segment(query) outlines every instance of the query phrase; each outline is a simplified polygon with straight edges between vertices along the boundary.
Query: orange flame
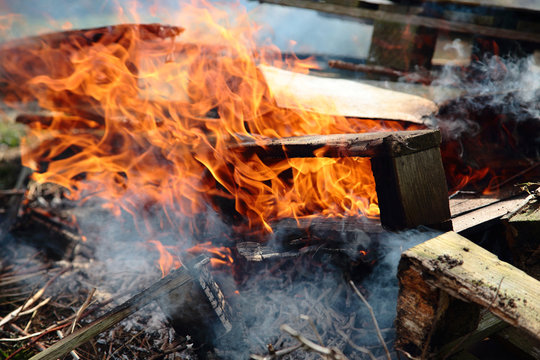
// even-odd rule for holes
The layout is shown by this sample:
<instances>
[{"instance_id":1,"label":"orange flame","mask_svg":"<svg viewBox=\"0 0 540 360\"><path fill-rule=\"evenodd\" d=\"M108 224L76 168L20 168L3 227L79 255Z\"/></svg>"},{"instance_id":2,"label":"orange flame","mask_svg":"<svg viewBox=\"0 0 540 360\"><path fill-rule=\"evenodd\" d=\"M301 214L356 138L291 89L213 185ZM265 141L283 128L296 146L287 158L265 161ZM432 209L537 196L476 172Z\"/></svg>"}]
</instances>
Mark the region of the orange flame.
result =
<instances>
[{"instance_id":1,"label":"orange flame","mask_svg":"<svg viewBox=\"0 0 540 360\"><path fill-rule=\"evenodd\" d=\"M158 262L163 276L167 275L171 269L175 269L180 267L182 265L179 259L173 257L173 255L168 251L173 249L171 246L164 246L160 241L156 240L149 240L148 243L154 245L156 249L159 253L160 257Z\"/></svg>"},{"instance_id":2,"label":"orange flame","mask_svg":"<svg viewBox=\"0 0 540 360\"><path fill-rule=\"evenodd\" d=\"M207 212L209 204L224 214L236 215L235 228L242 230L271 232L271 221L287 217L328 216L378 216L377 198L369 161L357 158L335 159L326 158L288 159L264 162L255 155L247 159L228 148L246 138L278 137L401 129L399 125L386 125L381 122L317 114L307 111L282 109L277 106L258 66L264 64L306 73L313 64L293 57L284 60L275 46L255 47L256 25L252 24L246 12L238 9L233 14L209 2L201 2L181 10L191 19L179 40L173 41L173 34L161 28L149 30L138 26L123 26L99 31L69 32L59 40L53 35L46 37L35 46L0 56L0 64L9 76L6 103L28 102L36 98L41 107L52 112L50 124L34 123L26 141L23 163L37 171L32 175L36 181L57 183L67 188L74 200L97 195L107 202L106 206L113 214L130 213L139 229L152 238L164 229L178 233L195 227L196 217ZM180 265L158 241L151 240L163 257L160 264L164 275L170 267ZM226 253L222 261L233 261ZM40 143L36 149L28 145Z\"/></svg>"},{"instance_id":3,"label":"orange flame","mask_svg":"<svg viewBox=\"0 0 540 360\"><path fill-rule=\"evenodd\" d=\"M214 246L211 242L207 242L198 244L188 249L187 252L191 254L211 254L212 256L210 260L212 266L217 267L221 265L231 265L234 261L230 249L226 247L218 247Z\"/></svg>"}]
</instances>

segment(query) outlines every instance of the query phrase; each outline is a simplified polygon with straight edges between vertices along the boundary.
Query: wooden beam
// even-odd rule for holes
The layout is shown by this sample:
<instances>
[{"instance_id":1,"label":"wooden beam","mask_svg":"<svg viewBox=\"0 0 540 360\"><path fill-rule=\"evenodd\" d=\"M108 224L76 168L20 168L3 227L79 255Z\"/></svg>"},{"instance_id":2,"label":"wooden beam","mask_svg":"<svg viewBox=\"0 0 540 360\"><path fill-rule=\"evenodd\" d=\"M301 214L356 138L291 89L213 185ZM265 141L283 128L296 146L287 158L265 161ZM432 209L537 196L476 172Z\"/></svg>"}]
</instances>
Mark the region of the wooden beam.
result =
<instances>
[{"instance_id":1,"label":"wooden beam","mask_svg":"<svg viewBox=\"0 0 540 360\"><path fill-rule=\"evenodd\" d=\"M398 156L411 154L438 146L440 142L440 132L432 130L418 130L414 131L381 132L350 134L311 135L273 139L266 138L258 140L251 139L229 146L229 150L240 152L249 156L256 153L260 158L276 158L280 159L302 157L363 157Z\"/></svg>"},{"instance_id":2,"label":"wooden beam","mask_svg":"<svg viewBox=\"0 0 540 360\"><path fill-rule=\"evenodd\" d=\"M151 302L160 298L177 289L184 288L193 282L193 278L184 266L172 272L168 275L133 297L82 328L59 341L47 349L33 356L30 360L54 360L64 356L74 349L85 343L100 333L105 331L112 327L127 317Z\"/></svg>"},{"instance_id":3,"label":"wooden beam","mask_svg":"<svg viewBox=\"0 0 540 360\"><path fill-rule=\"evenodd\" d=\"M316 2L305 0L260 0L261 3L269 3L279 5L310 9L349 17L388 21L393 22L427 27L452 32L467 33L505 39L524 41L540 43L540 34L531 33L512 30L451 21L421 16L395 13L378 10L373 10L326 3L322 2Z\"/></svg>"},{"instance_id":4,"label":"wooden beam","mask_svg":"<svg viewBox=\"0 0 540 360\"><path fill-rule=\"evenodd\" d=\"M431 355L446 342L470 332L470 327L477 328L475 311L484 308L511 325L529 333L533 338L540 339L540 282L510 264L500 261L496 256L454 232L448 232L408 250L402 254L398 272L400 288L397 307L398 315L396 322L397 336L396 348L413 359L425 359ZM454 326L450 334L449 325L461 324L458 328Z\"/></svg>"}]
</instances>

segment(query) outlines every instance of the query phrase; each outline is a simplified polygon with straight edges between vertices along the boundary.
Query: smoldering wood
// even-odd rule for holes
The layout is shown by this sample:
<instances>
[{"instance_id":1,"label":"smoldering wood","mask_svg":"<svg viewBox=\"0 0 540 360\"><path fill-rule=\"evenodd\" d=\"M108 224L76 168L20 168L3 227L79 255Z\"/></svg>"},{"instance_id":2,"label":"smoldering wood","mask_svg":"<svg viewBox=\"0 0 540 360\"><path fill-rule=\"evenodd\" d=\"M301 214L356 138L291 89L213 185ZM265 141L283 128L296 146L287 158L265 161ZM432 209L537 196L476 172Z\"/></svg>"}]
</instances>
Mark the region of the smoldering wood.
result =
<instances>
[{"instance_id":1,"label":"smoldering wood","mask_svg":"<svg viewBox=\"0 0 540 360\"><path fill-rule=\"evenodd\" d=\"M421 25L406 23L395 22L387 19L379 19L374 21L372 37L368 56L366 62L369 64L376 64L404 71L412 71L416 68L428 69L431 68L431 62L434 53L438 35L437 30ZM398 15L398 13L407 14L407 8L395 8L391 15Z\"/></svg>"},{"instance_id":2,"label":"smoldering wood","mask_svg":"<svg viewBox=\"0 0 540 360\"><path fill-rule=\"evenodd\" d=\"M190 334L198 346L212 344L219 338L230 332L233 328L233 320L231 307L227 302L221 289L210 273L207 267L210 259L206 258L192 266L190 272L193 280L189 283L182 287L178 287L160 297L158 303L178 335L185 336Z\"/></svg>"},{"instance_id":3,"label":"smoldering wood","mask_svg":"<svg viewBox=\"0 0 540 360\"><path fill-rule=\"evenodd\" d=\"M61 258L69 261L73 260L76 253L85 253L90 252L78 230L68 225L54 216L43 211L39 211L39 208L25 209L24 213L17 222L13 229L13 232L26 234L30 232L29 240L34 233L47 234L49 239L45 242L39 242L39 246L46 254L52 258Z\"/></svg>"},{"instance_id":4,"label":"smoldering wood","mask_svg":"<svg viewBox=\"0 0 540 360\"><path fill-rule=\"evenodd\" d=\"M67 336L50 347L46 350L39 353L31 358L31 360L53 360L64 356L79 346L85 343L100 333L105 331L116 325L121 321L146 305L165 296L176 289L186 289L195 281L193 277L185 267L181 267L155 283L149 287L128 300L82 328Z\"/></svg>"},{"instance_id":5,"label":"smoldering wood","mask_svg":"<svg viewBox=\"0 0 540 360\"><path fill-rule=\"evenodd\" d=\"M469 333L477 328L480 308L486 309L509 324L528 333L534 338L539 339L540 329L540 304L537 300L540 296L540 282L510 264L500 261L496 256L454 232L448 232L404 252L399 265L398 274L399 283L398 312L396 323L397 337L396 348L414 359L424 359L436 353L445 343Z\"/></svg>"},{"instance_id":6,"label":"smoldering wood","mask_svg":"<svg viewBox=\"0 0 540 360\"><path fill-rule=\"evenodd\" d=\"M370 263L375 260L375 249L377 245L376 235L382 233L383 229L378 219L358 218L329 218L319 216L315 217L294 219L290 218L269 223L274 230L274 240L269 245L254 241L245 241L236 243L235 247L239 255L248 261L255 262L292 258L296 258L308 254L323 253L341 256L343 261L347 258L366 263ZM364 251L366 255L360 256L360 251Z\"/></svg>"}]
</instances>

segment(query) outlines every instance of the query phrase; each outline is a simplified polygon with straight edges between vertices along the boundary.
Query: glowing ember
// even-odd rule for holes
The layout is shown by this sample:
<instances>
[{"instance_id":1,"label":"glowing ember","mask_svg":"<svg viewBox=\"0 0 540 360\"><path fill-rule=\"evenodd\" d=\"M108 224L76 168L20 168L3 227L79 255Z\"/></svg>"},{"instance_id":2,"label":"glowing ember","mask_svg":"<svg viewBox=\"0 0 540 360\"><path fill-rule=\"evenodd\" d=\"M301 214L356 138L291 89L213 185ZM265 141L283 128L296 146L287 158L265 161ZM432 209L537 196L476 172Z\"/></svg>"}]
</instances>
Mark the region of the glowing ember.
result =
<instances>
[{"instance_id":1,"label":"glowing ember","mask_svg":"<svg viewBox=\"0 0 540 360\"><path fill-rule=\"evenodd\" d=\"M379 211L369 161L355 158L339 159L320 158L306 159L284 159L265 164L255 155L247 159L229 150L229 146L247 138L296 136L310 134L350 133L400 129L398 124L392 129L380 122L316 114L300 109L287 110L277 107L258 65L264 64L305 73L312 67L310 60L284 59L274 46L255 47L256 27L243 10L237 9L231 14L209 3L186 6L181 12L190 15L185 31L176 41L174 36L180 32L170 28L127 26L84 32L69 32L63 40L44 40L39 47L1 58L3 69L9 69L7 104L37 100L41 107L54 113L50 123L33 123L29 136L25 141L24 164L35 170L34 179L39 182L52 182L66 187L74 200L97 196L107 201L103 206L116 215L130 213L140 231L160 252L162 273L181 264L156 239L161 232L181 233L194 228L197 216L206 213L209 205L217 208L225 204L243 221L234 223L237 230L263 234L272 231L269 222L277 219L306 217L316 215L378 217ZM231 256L221 251L215 262L232 262ZM36 149L29 145L40 144Z\"/></svg>"}]
</instances>

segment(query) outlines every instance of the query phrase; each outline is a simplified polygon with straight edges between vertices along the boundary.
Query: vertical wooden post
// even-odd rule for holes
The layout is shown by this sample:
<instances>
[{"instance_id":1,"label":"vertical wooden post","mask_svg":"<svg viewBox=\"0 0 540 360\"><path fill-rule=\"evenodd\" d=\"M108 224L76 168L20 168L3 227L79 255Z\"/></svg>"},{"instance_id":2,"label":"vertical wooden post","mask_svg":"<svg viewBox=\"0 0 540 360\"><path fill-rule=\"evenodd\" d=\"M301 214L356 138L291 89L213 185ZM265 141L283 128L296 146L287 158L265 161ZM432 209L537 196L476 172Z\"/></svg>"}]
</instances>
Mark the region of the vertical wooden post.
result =
<instances>
[{"instance_id":1,"label":"vertical wooden post","mask_svg":"<svg viewBox=\"0 0 540 360\"><path fill-rule=\"evenodd\" d=\"M385 150L371 159L372 170L375 178L381 216L381 222L383 226L392 229L412 228L423 225L442 230L452 230L448 197L448 191L439 146L441 138L439 131L433 131L424 136L407 139L397 136L389 136L384 139Z\"/></svg>"}]
</instances>

